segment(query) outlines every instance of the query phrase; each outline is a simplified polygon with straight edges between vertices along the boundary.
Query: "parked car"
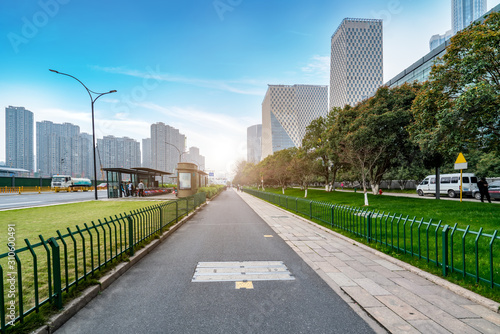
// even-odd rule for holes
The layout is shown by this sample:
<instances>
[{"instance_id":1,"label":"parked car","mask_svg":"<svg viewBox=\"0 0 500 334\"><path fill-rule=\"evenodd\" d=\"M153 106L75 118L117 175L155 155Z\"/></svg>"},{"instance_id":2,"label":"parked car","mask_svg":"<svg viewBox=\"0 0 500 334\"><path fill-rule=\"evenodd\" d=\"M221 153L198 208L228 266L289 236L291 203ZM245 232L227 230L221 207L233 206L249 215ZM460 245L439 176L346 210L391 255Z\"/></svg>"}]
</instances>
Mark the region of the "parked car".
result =
<instances>
[{"instance_id":1,"label":"parked car","mask_svg":"<svg viewBox=\"0 0 500 334\"><path fill-rule=\"evenodd\" d=\"M489 184L488 189L491 199L500 199L500 181L494 181L490 183ZM477 188L473 193L474 198L480 200L481 196L479 191Z\"/></svg>"},{"instance_id":2,"label":"parked car","mask_svg":"<svg viewBox=\"0 0 500 334\"><path fill-rule=\"evenodd\" d=\"M101 183L96 187L99 189L107 189L107 183Z\"/></svg>"}]
</instances>

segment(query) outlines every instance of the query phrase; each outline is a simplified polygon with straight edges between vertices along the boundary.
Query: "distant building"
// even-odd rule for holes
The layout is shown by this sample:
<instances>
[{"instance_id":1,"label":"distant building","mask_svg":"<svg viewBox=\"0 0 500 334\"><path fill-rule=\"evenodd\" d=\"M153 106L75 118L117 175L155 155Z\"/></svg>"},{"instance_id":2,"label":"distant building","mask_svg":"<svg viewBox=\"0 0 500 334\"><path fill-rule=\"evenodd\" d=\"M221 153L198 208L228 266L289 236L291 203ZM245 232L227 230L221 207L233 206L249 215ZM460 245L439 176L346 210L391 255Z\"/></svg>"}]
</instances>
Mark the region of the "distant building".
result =
<instances>
[{"instance_id":1,"label":"distant building","mask_svg":"<svg viewBox=\"0 0 500 334\"><path fill-rule=\"evenodd\" d=\"M262 124L257 124L247 128L247 161L254 164L258 164L260 162L262 153Z\"/></svg>"},{"instance_id":2,"label":"distant building","mask_svg":"<svg viewBox=\"0 0 500 334\"><path fill-rule=\"evenodd\" d=\"M93 176L93 170L89 169L88 161L92 160L91 149L92 151L91 139L88 143L88 137L80 133L79 126L68 123L58 124L48 121L36 122L36 146L37 168L43 176L48 176L59 174L70 175L79 177L83 176L88 177Z\"/></svg>"},{"instance_id":3,"label":"distant building","mask_svg":"<svg viewBox=\"0 0 500 334\"><path fill-rule=\"evenodd\" d=\"M16 107L10 106L5 109L5 129L6 157L6 167L25 169L34 172L34 117L32 112L22 107Z\"/></svg>"},{"instance_id":4,"label":"distant building","mask_svg":"<svg viewBox=\"0 0 500 334\"><path fill-rule=\"evenodd\" d=\"M97 158L100 166L104 168L111 168L115 167L128 168L141 166L141 160L140 143L133 139L126 137L119 138L112 136L104 136L103 139L98 139L98 151L99 155Z\"/></svg>"},{"instance_id":5,"label":"distant building","mask_svg":"<svg viewBox=\"0 0 500 334\"><path fill-rule=\"evenodd\" d=\"M353 106L359 102L369 97L383 84L383 27L382 20L378 19L359 19L345 18L332 36L331 43L330 86L330 110L334 107L343 107L347 105Z\"/></svg>"},{"instance_id":6,"label":"distant building","mask_svg":"<svg viewBox=\"0 0 500 334\"><path fill-rule=\"evenodd\" d=\"M185 162L195 163L198 167L199 170L205 170L205 158L202 154L201 156L199 148L195 147L190 147L188 152L183 155L182 157L182 161Z\"/></svg>"},{"instance_id":7,"label":"distant building","mask_svg":"<svg viewBox=\"0 0 500 334\"><path fill-rule=\"evenodd\" d=\"M328 113L328 86L302 85L269 85L262 106L262 159L280 150L292 147L300 147L306 131L306 127L315 119Z\"/></svg>"},{"instance_id":8,"label":"distant building","mask_svg":"<svg viewBox=\"0 0 500 334\"><path fill-rule=\"evenodd\" d=\"M151 139L149 138L145 139L142 139L142 167L146 167L151 168L152 164L151 163Z\"/></svg>"},{"instance_id":9,"label":"distant building","mask_svg":"<svg viewBox=\"0 0 500 334\"><path fill-rule=\"evenodd\" d=\"M453 35L462 30L466 27L472 22L476 20L486 13L487 9L487 0L452 0L452 23Z\"/></svg>"},{"instance_id":10,"label":"distant building","mask_svg":"<svg viewBox=\"0 0 500 334\"><path fill-rule=\"evenodd\" d=\"M176 174L177 163L180 162L180 155L186 150L186 136L180 133L179 130L160 122L151 125L151 160L152 168Z\"/></svg>"},{"instance_id":11,"label":"distant building","mask_svg":"<svg viewBox=\"0 0 500 334\"><path fill-rule=\"evenodd\" d=\"M442 44L449 40L452 36L452 30L448 30L444 35L441 35L437 34L432 36L429 42L429 47L431 51L435 49Z\"/></svg>"}]
</instances>

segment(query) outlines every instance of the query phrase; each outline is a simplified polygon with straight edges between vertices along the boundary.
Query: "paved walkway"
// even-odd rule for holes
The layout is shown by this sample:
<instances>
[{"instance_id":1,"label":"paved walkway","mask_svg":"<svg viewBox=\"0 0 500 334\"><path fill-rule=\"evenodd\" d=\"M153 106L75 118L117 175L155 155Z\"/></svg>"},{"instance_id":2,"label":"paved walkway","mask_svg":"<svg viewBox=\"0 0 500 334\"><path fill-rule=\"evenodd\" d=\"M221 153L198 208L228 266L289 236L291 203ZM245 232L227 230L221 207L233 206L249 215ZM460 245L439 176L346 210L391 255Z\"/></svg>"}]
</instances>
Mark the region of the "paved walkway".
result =
<instances>
[{"instance_id":1,"label":"paved walkway","mask_svg":"<svg viewBox=\"0 0 500 334\"><path fill-rule=\"evenodd\" d=\"M245 193L238 192L242 199L300 256L324 279L327 284L349 303L353 301L392 333L500 333L500 314L492 310L498 310L499 304L464 289L370 248Z\"/></svg>"}]
</instances>

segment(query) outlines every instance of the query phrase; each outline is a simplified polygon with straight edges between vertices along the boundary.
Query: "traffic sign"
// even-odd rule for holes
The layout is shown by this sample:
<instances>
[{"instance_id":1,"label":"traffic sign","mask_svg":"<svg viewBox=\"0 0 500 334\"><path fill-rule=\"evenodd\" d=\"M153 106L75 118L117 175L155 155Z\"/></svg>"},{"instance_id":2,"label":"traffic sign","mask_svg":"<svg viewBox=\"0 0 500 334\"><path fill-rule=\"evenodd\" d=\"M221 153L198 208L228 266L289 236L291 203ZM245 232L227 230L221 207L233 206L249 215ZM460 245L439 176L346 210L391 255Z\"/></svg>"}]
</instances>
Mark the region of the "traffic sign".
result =
<instances>
[{"instance_id":1,"label":"traffic sign","mask_svg":"<svg viewBox=\"0 0 500 334\"><path fill-rule=\"evenodd\" d=\"M456 160L454 167L454 169L458 169L463 170L461 169L466 169L468 168L466 159L465 158L462 153L459 153L459 154Z\"/></svg>"}]
</instances>

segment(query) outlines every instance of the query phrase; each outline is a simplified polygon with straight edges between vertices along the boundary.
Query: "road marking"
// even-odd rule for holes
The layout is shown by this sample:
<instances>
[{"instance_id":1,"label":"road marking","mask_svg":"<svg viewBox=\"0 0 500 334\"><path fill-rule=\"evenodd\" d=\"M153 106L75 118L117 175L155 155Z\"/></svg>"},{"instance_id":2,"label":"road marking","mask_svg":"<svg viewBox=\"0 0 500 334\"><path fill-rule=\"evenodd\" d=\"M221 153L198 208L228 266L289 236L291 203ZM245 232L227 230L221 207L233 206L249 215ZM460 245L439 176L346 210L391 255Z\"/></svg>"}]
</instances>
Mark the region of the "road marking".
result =
<instances>
[{"instance_id":1,"label":"road marking","mask_svg":"<svg viewBox=\"0 0 500 334\"><path fill-rule=\"evenodd\" d=\"M244 282L237 281L236 283L235 281L235 289L254 289L252 281L248 281Z\"/></svg>"},{"instance_id":2,"label":"road marking","mask_svg":"<svg viewBox=\"0 0 500 334\"><path fill-rule=\"evenodd\" d=\"M198 282L245 281L283 280L294 280L294 278L282 261L244 261L234 262L199 262L192 278L192 282Z\"/></svg>"},{"instance_id":3,"label":"road marking","mask_svg":"<svg viewBox=\"0 0 500 334\"><path fill-rule=\"evenodd\" d=\"M272 235L264 235L264 237L268 238L272 238L274 236Z\"/></svg>"}]
</instances>

